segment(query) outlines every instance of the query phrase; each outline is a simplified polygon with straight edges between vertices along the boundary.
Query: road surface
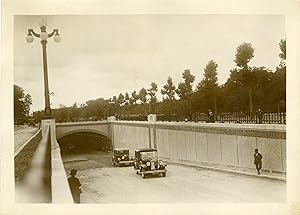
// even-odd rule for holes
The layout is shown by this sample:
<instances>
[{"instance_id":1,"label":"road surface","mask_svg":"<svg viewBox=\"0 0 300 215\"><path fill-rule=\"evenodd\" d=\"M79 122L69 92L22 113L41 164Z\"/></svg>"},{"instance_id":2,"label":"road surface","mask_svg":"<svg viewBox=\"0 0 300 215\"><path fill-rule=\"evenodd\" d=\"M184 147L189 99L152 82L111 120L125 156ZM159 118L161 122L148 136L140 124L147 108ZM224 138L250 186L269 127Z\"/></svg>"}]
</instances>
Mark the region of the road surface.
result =
<instances>
[{"instance_id":1,"label":"road surface","mask_svg":"<svg viewBox=\"0 0 300 215\"><path fill-rule=\"evenodd\" d=\"M72 168L76 168L78 171L77 175L81 182L83 192L81 196L82 203L210 203L222 202L227 203L234 202L243 203L266 203L270 202L283 203L286 201L286 182L267 179L215 171L200 168L181 165L169 164L167 167L168 171L166 177L151 177L144 179L139 175L136 174L132 167L113 167L111 163L111 153L103 152L90 152L90 153L67 155L63 155L65 168L68 175Z\"/></svg>"},{"instance_id":2,"label":"road surface","mask_svg":"<svg viewBox=\"0 0 300 215\"><path fill-rule=\"evenodd\" d=\"M14 152L16 152L19 148L23 146L23 144L31 138L38 130L39 129L35 127L23 126L15 126L14 129Z\"/></svg>"}]
</instances>

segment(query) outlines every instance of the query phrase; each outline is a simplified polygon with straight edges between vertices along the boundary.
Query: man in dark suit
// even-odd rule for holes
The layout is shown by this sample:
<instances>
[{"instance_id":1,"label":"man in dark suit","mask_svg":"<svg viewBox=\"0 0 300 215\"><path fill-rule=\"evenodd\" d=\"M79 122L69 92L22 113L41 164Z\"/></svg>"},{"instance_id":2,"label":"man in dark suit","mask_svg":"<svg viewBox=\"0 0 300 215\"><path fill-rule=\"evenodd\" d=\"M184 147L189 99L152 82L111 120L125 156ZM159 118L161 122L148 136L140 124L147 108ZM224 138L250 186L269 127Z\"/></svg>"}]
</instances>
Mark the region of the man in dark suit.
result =
<instances>
[{"instance_id":1,"label":"man in dark suit","mask_svg":"<svg viewBox=\"0 0 300 215\"><path fill-rule=\"evenodd\" d=\"M256 169L258 173L259 176L260 172L260 171L262 167L262 156L258 151L258 149L255 149L254 158L254 164L256 165Z\"/></svg>"},{"instance_id":2,"label":"man in dark suit","mask_svg":"<svg viewBox=\"0 0 300 215\"><path fill-rule=\"evenodd\" d=\"M75 176L77 172L77 170L76 169L72 169L70 175L72 176L68 178L68 180L69 186L71 191L74 203L80 203L80 194L82 193L81 190L81 184L78 178L76 177Z\"/></svg>"}]
</instances>

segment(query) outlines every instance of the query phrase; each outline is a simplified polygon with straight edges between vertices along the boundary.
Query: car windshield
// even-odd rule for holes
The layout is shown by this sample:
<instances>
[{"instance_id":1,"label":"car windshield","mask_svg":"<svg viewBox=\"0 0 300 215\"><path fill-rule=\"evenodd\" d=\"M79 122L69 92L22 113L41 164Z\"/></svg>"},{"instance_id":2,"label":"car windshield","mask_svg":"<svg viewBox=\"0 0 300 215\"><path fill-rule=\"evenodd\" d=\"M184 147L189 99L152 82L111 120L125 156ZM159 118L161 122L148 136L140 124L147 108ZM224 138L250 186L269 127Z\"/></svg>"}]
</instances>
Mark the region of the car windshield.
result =
<instances>
[{"instance_id":1,"label":"car windshield","mask_svg":"<svg viewBox=\"0 0 300 215\"><path fill-rule=\"evenodd\" d=\"M129 154L129 151L127 150L120 150L115 152L117 153L115 154Z\"/></svg>"},{"instance_id":2,"label":"car windshield","mask_svg":"<svg viewBox=\"0 0 300 215\"><path fill-rule=\"evenodd\" d=\"M157 159L157 155L158 157L157 152L158 151L150 151L148 152L141 152L141 155L142 159Z\"/></svg>"}]
</instances>

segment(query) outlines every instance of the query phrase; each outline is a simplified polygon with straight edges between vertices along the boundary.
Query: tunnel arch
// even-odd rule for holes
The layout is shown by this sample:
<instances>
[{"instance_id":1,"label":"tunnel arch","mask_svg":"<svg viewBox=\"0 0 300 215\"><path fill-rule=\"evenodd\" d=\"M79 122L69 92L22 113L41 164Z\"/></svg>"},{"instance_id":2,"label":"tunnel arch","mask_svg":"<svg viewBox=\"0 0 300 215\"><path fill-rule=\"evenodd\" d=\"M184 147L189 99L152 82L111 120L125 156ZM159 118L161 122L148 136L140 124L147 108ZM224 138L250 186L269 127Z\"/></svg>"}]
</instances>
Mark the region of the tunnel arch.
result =
<instances>
[{"instance_id":1,"label":"tunnel arch","mask_svg":"<svg viewBox=\"0 0 300 215\"><path fill-rule=\"evenodd\" d=\"M63 133L57 137L57 142L60 148L61 154L66 154L66 153L70 154L74 153L76 154L81 153L94 152L98 151L107 152L113 149L111 138L106 134L98 130L90 129L75 129L77 130L73 130L66 132Z\"/></svg>"},{"instance_id":2,"label":"tunnel arch","mask_svg":"<svg viewBox=\"0 0 300 215\"><path fill-rule=\"evenodd\" d=\"M107 133L94 129L75 129L77 130L73 130L62 133L58 135L57 135L56 139L58 140L66 136L71 135L77 133L81 133L82 131L82 133L86 132L89 133L87 132L93 133L97 133L97 134L107 137L111 142L111 138L110 135L107 134Z\"/></svg>"}]
</instances>

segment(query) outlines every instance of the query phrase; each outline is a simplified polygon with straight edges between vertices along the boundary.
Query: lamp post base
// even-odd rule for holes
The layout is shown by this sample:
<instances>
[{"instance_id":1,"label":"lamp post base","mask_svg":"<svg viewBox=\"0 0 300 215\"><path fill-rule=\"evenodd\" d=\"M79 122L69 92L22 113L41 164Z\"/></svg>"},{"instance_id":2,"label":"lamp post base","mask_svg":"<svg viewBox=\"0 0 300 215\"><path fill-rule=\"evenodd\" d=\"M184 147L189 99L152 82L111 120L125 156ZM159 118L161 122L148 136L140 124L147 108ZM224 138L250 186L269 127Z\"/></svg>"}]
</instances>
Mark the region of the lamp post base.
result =
<instances>
[{"instance_id":1,"label":"lamp post base","mask_svg":"<svg viewBox=\"0 0 300 215\"><path fill-rule=\"evenodd\" d=\"M45 110L44 120L45 119L53 119L53 116L51 114L51 108L50 107L46 107Z\"/></svg>"}]
</instances>

